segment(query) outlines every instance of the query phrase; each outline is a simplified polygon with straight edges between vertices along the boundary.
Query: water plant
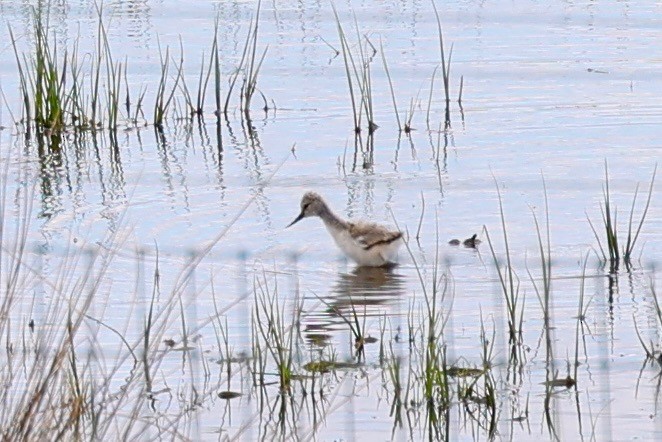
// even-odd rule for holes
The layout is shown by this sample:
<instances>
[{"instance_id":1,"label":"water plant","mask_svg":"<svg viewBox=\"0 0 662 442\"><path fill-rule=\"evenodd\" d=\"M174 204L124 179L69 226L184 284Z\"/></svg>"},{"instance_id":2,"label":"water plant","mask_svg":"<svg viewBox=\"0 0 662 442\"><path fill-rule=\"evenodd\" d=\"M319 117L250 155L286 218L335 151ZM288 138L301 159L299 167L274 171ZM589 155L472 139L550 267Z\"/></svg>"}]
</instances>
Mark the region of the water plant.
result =
<instances>
[{"instance_id":1,"label":"water plant","mask_svg":"<svg viewBox=\"0 0 662 442\"><path fill-rule=\"evenodd\" d=\"M603 187L603 199L600 205L603 236L599 235L595 225L587 214L586 216L597 243L603 263L609 263L610 274L616 273L621 262L630 270L632 264L633 253L647 215L651 202L657 167L657 163L653 171L645 203L638 222L634 223L634 216L639 188L639 184L636 186L629 214L629 219L627 227L625 244L621 246L619 242L618 211L611 198L609 173L607 161L605 159L605 181Z\"/></svg>"},{"instance_id":2,"label":"water plant","mask_svg":"<svg viewBox=\"0 0 662 442\"><path fill-rule=\"evenodd\" d=\"M445 128L448 129L451 123L450 116L450 70L453 50L453 46L452 44L447 59L445 49L441 22L435 1L431 1L432 4L437 24L440 52L442 76L444 89L445 101ZM459 99L461 102L461 93Z\"/></svg>"},{"instance_id":3,"label":"water plant","mask_svg":"<svg viewBox=\"0 0 662 442\"><path fill-rule=\"evenodd\" d=\"M29 135L33 120L39 130L48 129L59 131L64 127L67 95L64 86L66 63L62 66L58 60L57 46L51 47L47 31L48 27L48 16L44 17L45 12L40 8L33 8L32 15L35 39L33 56L30 60L25 56L21 57L18 50L17 42L10 25L9 32L16 60L23 100L23 116L22 120Z\"/></svg>"},{"instance_id":4,"label":"water plant","mask_svg":"<svg viewBox=\"0 0 662 442\"><path fill-rule=\"evenodd\" d=\"M261 5L261 0L258 0L255 19L251 23L240 65L243 69L243 82L241 88L241 106L246 122L250 122L250 108L253 97L257 89L257 82L259 73L269 47L266 46L259 57L257 48L258 38L259 21ZM268 109L265 98L265 111ZM248 124L249 130L252 127Z\"/></svg>"},{"instance_id":5,"label":"water plant","mask_svg":"<svg viewBox=\"0 0 662 442\"><path fill-rule=\"evenodd\" d=\"M169 47L166 47L164 53L159 45L160 71L160 78L157 86L156 97L153 112L153 124L156 130L162 133L164 126L164 121L169 108L173 101L175 92L183 75L183 49L181 49L180 56L180 60L177 66L177 73L174 80L174 84L169 84L168 80L171 60Z\"/></svg>"},{"instance_id":6,"label":"water plant","mask_svg":"<svg viewBox=\"0 0 662 442\"><path fill-rule=\"evenodd\" d=\"M339 308L330 304L321 298L317 297L320 301L326 305L333 314L337 315L347 324L354 339L353 345L355 350L355 354L359 362L363 361L365 354L365 350L364 346L367 338L365 323L366 319L366 304L363 303L364 308L361 322L359 316L356 310L355 302L350 294L348 292L349 303L351 311L351 316L347 317Z\"/></svg>"},{"instance_id":7,"label":"water plant","mask_svg":"<svg viewBox=\"0 0 662 442\"><path fill-rule=\"evenodd\" d=\"M289 392L295 375L294 356L294 349L295 341L299 333L297 329L303 307L302 300L293 307L293 315L288 319L285 310L285 305L278 300L277 284L271 289L264 274L261 278L254 278L254 284L255 302L253 314L253 329L258 331L260 339L258 340L259 354L265 352L269 354L276 367L280 392Z\"/></svg>"},{"instance_id":8,"label":"water plant","mask_svg":"<svg viewBox=\"0 0 662 442\"><path fill-rule=\"evenodd\" d=\"M429 439L445 439L449 437L450 414L453 402L453 392L450 379L455 375L455 370L448 361L447 347L445 332L453 302L453 283L450 275L441 271L439 240L437 235L431 275L426 279L410 246L408 238L403 241L411 260L413 261L423 298L418 305L418 311L415 315L416 306L412 308L408 316L410 355L411 386L408 386L404 403L416 403L423 406L425 419L424 428ZM422 318L415 323L414 317Z\"/></svg>"},{"instance_id":9,"label":"water plant","mask_svg":"<svg viewBox=\"0 0 662 442\"><path fill-rule=\"evenodd\" d=\"M573 378L576 382L578 379L578 368L580 364L579 358L580 348L580 329L583 343L584 354L586 355L586 344L584 340L585 332L585 324L587 312L593 298L589 298L588 303L585 299L586 270L588 262L589 255L588 253L583 257L582 272L580 282L580 286L578 302L578 311L576 320L575 337L574 368Z\"/></svg>"},{"instance_id":10,"label":"water plant","mask_svg":"<svg viewBox=\"0 0 662 442\"><path fill-rule=\"evenodd\" d=\"M555 426L555 422L552 413L551 403L553 396L553 388L558 385L558 378L554 356L554 346L553 327L551 315L551 287L552 277L551 254L551 241L549 217L549 205L545 180L543 175L542 180L545 214L544 237L535 211L531 208L538 242L538 250L540 262L541 280L542 284L540 287L527 265L527 271L541 308L543 315L543 326L545 357L545 369L546 375L544 409L545 421L551 437L558 439Z\"/></svg>"},{"instance_id":11,"label":"water plant","mask_svg":"<svg viewBox=\"0 0 662 442\"><path fill-rule=\"evenodd\" d=\"M97 7L96 47L91 56L81 56L77 37L70 47L63 47L52 34L49 18L50 6L42 4L31 9L34 40L29 53L22 53L11 25L8 30L17 66L22 107L21 117L18 121L28 138L34 133L52 136L50 149L59 148L62 132L75 132L106 129L114 133L124 121L134 127L140 127L145 119L144 104L148 89L144 84L136 94L129 87L127 58L116 62L112 54L103 7ZM261 1L258 1L255 20L250 24L239 66L228 78L229 87L222 104L220 50L218 42L218 16L209 59L202 53L195 92L190 91L185 80L183 43L180 38L179 60L174 60L169 46L158 50L160 66L150 121L162 139L165 122L171 112L201 118L204 112L206 93L213 71L214 77L218 144L220 148L220 115L228 116L231 98L239 77L243 76L238 98L243 120L249 121L251 103L255 94L259 93L263 98L265 111L269 109L266 98L257 87L258 76L268 48L259 53L257 47ZM177 104L179 96L181 92L186 110L182 111ZM249 132L253 128L248 124Z\"/></svg>"},{"instance_id":12,"label":"water plant","mask_svg":"<svg viewBox=\"0 0 662 442\"><path fill-rule=\"evenodd\" d=\"M19 76L19 86L23 107L20 122L28 138L35 130L38 134L46 132L56 137L65 130L72 129L77 131L104 128L116 130L119 120L121 75L126 69L126 64L113 61L105 26L102 18L103 9L98 6L97 37L96 54L92 57L80 57L78 37L70 48L62 48L55 37L50 35L50 6L41 4L31 9L31 17L33 29L33 44L29 54L21 53L10 25L9 31Z\"/></svg>"},{"instance_id":13,"label":"water plant","mask_svg":"<svg viewBox=\"0 0 662 442\"><path fill-rule=\"evenodd\" d=\"M215 59L214 55L211 56L208 64L206 61L205 55L203 51L201 59L197 85L195 103L187 86L184 74L181 75L180 89L184 95L185 103L191 117L196 116L201 120L203 116L205 99L207 89ZM217 29L215 29L214 38L212 45L212 55L217 51ZM183 46L180 39L180 53L184 54ZM214 23L218 26L218 20Z\"/></svg>"},{"instance_id":14,"label":"water plant","mask_svg":"<svg viewBox=\"0 0 662 442\"><path fill-rule=\"evenodd\" d=\"M371 70L370 66L377 51L368 38L364 36L366 49L360 34L356 17L354 21L357 38L356 45L359 54L354 54L351 47L334 4L332 2L332 7L334 15L342 53L352 109L355 134L360 134L362 130L362 119L364 115L367 121L367 131L369 136L379 127L374 120L372 90Z\"/></svg>"},{"instance_id":15,"label":"water plant","mask_svg":"<svg viewBox=\"0 0 662 442\"><path fill-rule=\"evenodd\" d=\"M495 246L489 233L489 229L484 225L484 229L499 282L502 294L506 304L506 312L508 327L508 335L511 346L510 360L515 363L519 360L518 352L518 348L522 338L522 328L524 313L524 299L520 292L520 281L513 267L505 218L502 199L498 184L495 177L495 187L497 192L504 246L505 260L505 264L502 263L498 257Z\"/></svg>"}]
</instances>

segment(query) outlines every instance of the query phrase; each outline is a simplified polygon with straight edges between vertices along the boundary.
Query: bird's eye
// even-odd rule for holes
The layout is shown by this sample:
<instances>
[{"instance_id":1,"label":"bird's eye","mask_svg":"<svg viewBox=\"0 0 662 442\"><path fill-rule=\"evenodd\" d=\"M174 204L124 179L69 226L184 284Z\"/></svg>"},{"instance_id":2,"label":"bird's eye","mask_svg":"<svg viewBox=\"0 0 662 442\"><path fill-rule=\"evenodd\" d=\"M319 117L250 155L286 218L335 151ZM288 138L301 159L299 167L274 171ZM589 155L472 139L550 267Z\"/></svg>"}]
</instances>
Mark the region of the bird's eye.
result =
<instances>
[{"instance_id":1,"label":"bird's eye","mask_svg":"<svg viewBox=\"0 0 662 442\"><path fill-rule=\"evenodd\" d=\"M310 203L306 203L302 208L302 212L305 212L310 205Z\"/></svg>"}]
</instances>

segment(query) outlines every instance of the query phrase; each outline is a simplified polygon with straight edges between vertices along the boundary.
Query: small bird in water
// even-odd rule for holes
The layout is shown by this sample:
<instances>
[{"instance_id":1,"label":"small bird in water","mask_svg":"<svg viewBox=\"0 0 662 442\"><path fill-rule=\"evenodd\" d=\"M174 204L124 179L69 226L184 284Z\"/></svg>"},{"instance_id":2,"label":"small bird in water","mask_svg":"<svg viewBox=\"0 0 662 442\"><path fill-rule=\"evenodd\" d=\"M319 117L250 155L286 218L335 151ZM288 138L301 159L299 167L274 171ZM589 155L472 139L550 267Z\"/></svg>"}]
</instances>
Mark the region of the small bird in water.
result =
<instances>
[{"instance_id":1,"label":"small bird in water","mask_svg":"<svg viewBox=\"0 0 662 442\"><path fill-rule=\"evenodd\" d=\"M459 239L453 239L448 242L449 245L453 246L457 246L461 244L468 248L475 248L482 242L481 240L477 238L477 234L474 234L473 236L461 242Z\"/></svg>"},{"instance_id":2,"label":"small bird in water","mask_svg":"<svg viewBox=\"0 0 662 442\"><path fill-rule=\"evenodd\" d=\"M470 238L464 240L463 243L464 246L470 248L476 248L477 245L481 243L481 240L477 238L477 234L472 234L474 235Z\"/></svg>"},{"instance_id":3,"label":"small bird in water","mask_svg":"<svg viewBox=\"0 0 662 442\"><path fill-rule=\"evenodd\" d=\"M314 192L306 192L302 198L301 203L301 213L287 227L291 226L306 217L316 216L320 217L339 248L350 258L360 266L378 267L394 265L398 249L404 240L401 232L390 230L378 224L362 222L352 222L343 220L333 213L320 195Z\"/></svg>"}]
</instances>

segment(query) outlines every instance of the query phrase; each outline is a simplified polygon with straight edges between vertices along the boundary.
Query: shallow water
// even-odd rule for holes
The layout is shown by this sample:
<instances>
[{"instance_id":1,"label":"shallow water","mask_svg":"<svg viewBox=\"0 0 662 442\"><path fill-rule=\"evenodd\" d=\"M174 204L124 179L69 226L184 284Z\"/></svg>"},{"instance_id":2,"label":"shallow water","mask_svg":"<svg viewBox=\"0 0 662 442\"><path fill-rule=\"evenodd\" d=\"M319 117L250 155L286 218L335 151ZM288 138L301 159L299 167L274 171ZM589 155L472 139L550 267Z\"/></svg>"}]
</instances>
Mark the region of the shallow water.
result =
<instances>
[{"instance_id":1,"label":"shallow water","mask_svg":"<svg viewBox=\"0 0 662 442\"><path fill-rule=\"evenodd\" d=\"M24 296L11 313L16 328L32 317L38 325L58 328L55 300L74 291L61 289L61 269L85 274L85 259L75 266L64 258L109 243L112 259L88 314L119 330L129 343L140 338L151 298L157 249L161 279L159 301L164 306L171 292L184 298L158 335L182 343L182 315L192 336L200 335L194 350L164 353L155 407L141 410L151 424L179 415L172 428L193 439L288 437L414 439L429 435L422 403L414 388L400 425L392 408L395 390L387 369L396 357L403 358L402 375L416 371L421 354L411 350L409 323L424 324L423 291L417 268L429 290L436 269L451 281L441 307L447 320L443 335L449 363L477 367L481 360L481 319L495 346L491 372L497 384L497 438L621 439L661 437L662 422L657 413L659 365L648 364L634 329L635 321L645 342L659 342L660 323L656 319L651 286L660 281L655 269L662 255L662 213L658 178L632 269L612 275L596 261L597 242L585 217L599 223L605 160L609 163L610 190L624 228L637 182L640 214L655 165L660 157L660 76L658 4L593 2L512 3L446 2L439 6L447 52L452 42L450 129L444 130L442 81L437 71L428 131L426 117L432 73L440 61L436 23L430 2L349 1L336 5L350 42L354 45L353 19L378 49L382 42L402 119L414 99L413 133L399 136L387 79L378 53L371 66L375 121L373 164L363 165L371 156L356 151L344 63L322 39L340 48L331 4L306 0L295 5L264 2L260 18L259 47L269 46L257 85L276 109L263 113L259 97L252 112L254 132L247 131L236 108L217 136L211 92L201 124L170 117L161 137L150 126L119 131L116 148L105 134L68 135L60 150L42 153L36 140L25 141L8 114L20 115L17 74L11 45L0 47L0 81L8 103L2 106L0 148L6 182L3 190L5 231L12 232L17 219L28 221L26 260L48 277L27 279ZM194 89L203 52L208 55L217 13L223 74L230 75L239 61L254 2L203 2L193 8L181 2L112 2L104 6L114 58L127 58L130 87L145 87L148 119L159 73L158 45L179 56L179 37L183 42L187 85ZM324 392L316 402L298 388L290 395L278 396L277 386L254 387L249 364L236 364L230 377L225 370L213 311L223 311L233 354L251 354L253 296L262 286L275 293L287 313L303 298L303 311L295 354L300 367L322 355L356 363L348 319L355 311L376 343L367 344L362 366L335 370L318 378ZM410 251L402 249L399 266L391 271L357 269L341 257L319 220L307 219L290 228L283 228L298 214L300 196L310 188L322 193L339 215L393 224L408 232ZM546 353L543 314L527 269L541 286L538 239L532 213L545 222L543 180L548 194L552 257L551 338L555 371L563 379L580 343L577 389L555 388L545 417ZM488 229L502 263L504 258L497 186L502 196L513 262L525 300L521 372L511 367L504 302L483 225ZM65 45L80 34L81 53L95 48L96 11L91 5L64 5L50 10L56 38ZM451 439L488 438L483 408L472 419L466 410L476 405L454 402L444 435ZM0 3L3 23L10 23L24 51L30 43L29 10L19 2ZM123 350L116 334L90 324L85 330L111 360ZM484 241L477 250L447 245L448 240L476 234ZM578 297L584 281L586 317L576 336ZM222 400L215 393L227 389L244 393L240 399ZM4 260L15 236L3 236ZM187 262L201 258L192 274L182 270ZM461 109L456 102L461 75L464 79ZM119 234L123 241L105 242L107 232ZM192 384L201 395L195 403L189 396ZM154 437L161 431L155 424L143 436ZM1 26L0 41L8 41L7 27Z\"/></svg>"}]
</instances>

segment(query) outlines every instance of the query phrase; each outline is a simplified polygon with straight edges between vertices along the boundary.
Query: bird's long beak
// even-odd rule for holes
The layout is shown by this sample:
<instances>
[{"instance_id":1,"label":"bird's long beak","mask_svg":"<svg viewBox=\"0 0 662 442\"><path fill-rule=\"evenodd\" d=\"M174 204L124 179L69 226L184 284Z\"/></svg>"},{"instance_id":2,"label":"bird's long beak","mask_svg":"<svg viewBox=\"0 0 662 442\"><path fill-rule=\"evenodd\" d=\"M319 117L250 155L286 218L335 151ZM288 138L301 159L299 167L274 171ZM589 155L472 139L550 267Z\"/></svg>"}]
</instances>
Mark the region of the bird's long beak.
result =
<instances>
[{"instance_id":1,"label":"bird's long beak","mask_svg":"<svg viewBox=\"0 0 662 442\"><path fill-rule=\"evenodd\" d=\"M288 228L298 222L302 219L304 218L304 214L302 211L291 223L286 226L286 228Z\"/></svg>"}]
</instances>

